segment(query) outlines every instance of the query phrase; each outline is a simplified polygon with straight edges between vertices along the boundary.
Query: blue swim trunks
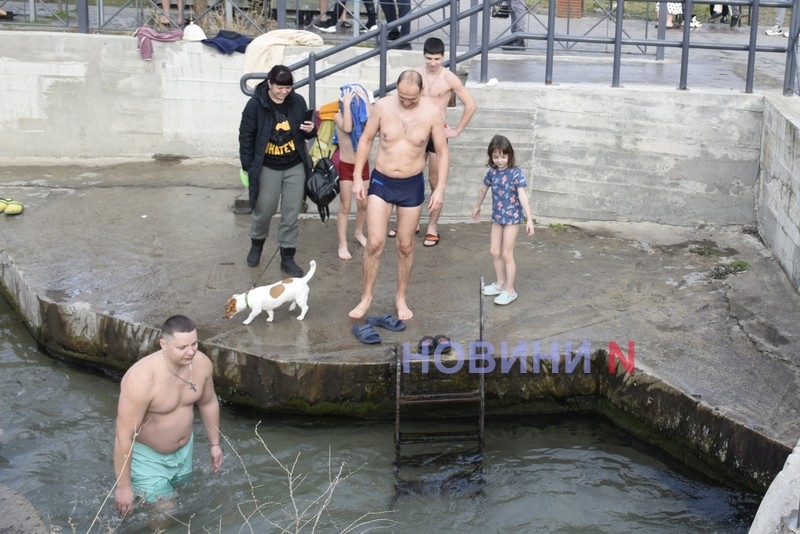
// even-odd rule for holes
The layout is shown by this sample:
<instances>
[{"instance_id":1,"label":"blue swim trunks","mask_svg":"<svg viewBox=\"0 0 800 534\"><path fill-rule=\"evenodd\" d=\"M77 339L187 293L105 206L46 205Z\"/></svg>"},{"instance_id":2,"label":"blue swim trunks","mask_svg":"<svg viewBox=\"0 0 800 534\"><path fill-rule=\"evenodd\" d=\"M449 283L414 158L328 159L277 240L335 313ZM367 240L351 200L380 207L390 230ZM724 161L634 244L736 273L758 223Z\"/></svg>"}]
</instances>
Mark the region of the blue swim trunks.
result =
<instances>
[{"instance_id":1,"label":"blue swim trunks","mask_svg":"<svg viewBox=\"0 0 800 534\"><path fill-rule=\"evenodd\" d=\"M133 446L133 456L131 466L131 480L136 496L142 498L148 503L152 503L172 497L174 486L185 483L192 477L193 435L185 446L170 454L163 454L158 452L146 445L136 442Z\"/></svg>"},{"instance_id":2,"label":"blue swim trunks","mask_svg":"<svg viewBox=\"0 0 800 534\"><path fill-rule=\"evenodd\" d=\"M373 170L369 187L368 194L377 196L386 202L401 207L417 207L424 203L425 196L425 181L422 173L412 177L403 179L399 178L392 178L385 175L376 170Z\"/></svg>"}]
</instances>

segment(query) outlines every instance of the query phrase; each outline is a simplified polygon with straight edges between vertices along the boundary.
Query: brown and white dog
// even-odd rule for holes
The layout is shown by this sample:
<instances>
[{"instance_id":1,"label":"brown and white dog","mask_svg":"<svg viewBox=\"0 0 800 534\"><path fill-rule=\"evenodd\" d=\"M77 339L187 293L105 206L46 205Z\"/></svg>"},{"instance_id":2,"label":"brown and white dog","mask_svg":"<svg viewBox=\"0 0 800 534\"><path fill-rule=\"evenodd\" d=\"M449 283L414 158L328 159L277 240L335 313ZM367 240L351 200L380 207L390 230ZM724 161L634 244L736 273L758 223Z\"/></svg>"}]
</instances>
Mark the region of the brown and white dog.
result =
<instances>
[{"instance_id":1,"label":"brown and white dog","mask_svg":"<svg viewBox=\"0 0 800 534\"><path fill-rule=\"evenodd\" d=\"M251 311L250 315L242 322L246 325L250 324L262 311L266 311L268 315L267 322L272 322L274 318L274 310L287 302L292 301L289 310L294 310L296 306L300 306L301 312L297 319L303 320L308 310L307 300L309 293L308 283L315 273L316 267L316 262L312 260L307 274L302 278L289 278L268 286L262 286L254 288L245 293L233 295L226 303L224 319L229 319L241 311L249 307Z\"/></svg>"}]
</instances>

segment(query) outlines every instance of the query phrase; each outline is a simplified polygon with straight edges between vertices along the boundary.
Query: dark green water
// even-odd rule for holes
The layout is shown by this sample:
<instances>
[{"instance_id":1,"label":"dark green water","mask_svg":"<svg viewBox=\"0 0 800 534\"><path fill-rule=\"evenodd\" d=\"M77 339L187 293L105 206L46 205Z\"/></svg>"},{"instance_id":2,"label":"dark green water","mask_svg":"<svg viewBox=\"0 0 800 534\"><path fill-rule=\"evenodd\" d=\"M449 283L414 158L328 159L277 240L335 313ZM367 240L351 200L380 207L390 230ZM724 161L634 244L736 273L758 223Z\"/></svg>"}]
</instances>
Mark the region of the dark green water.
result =
<instances>
[{"instance_id":1,"label":"dark green water","mask_svg":"<svg viewBox=\"0 0 800 534\"><path fill-rule=\"evenodd\" d=\"M282 464L293 467L297 480L293 502L311 518L319 512L321 504L310 504L325 492L342 464L347 478L337 483L315 532L342 532L353 522L378 518L392 521L378 532L416 533L463 532L642 533L746 533L760 497L716 485L666 460L661 454L597 418L585 417L487 421L485 453L478 468L466 462L472 473L462 477L463 466L446 465L431 468L424 479L398 486L394 468L393 423L309 419L280 419L224 408L220 423L231 444L225 446L225 463L221 474L209 473L206 440L200 423L196 425L195 478L180 490L175 518L162 525L166 532L280 532L278 526L289 528L296 514L285 472L265 449L265 444ZM31 500L53 532L153 532L145 512L140 510L120 524L113 507L113 494L104 502L114 483L111 461L118 384L109 378L55 361L43 355L4 301L0 302L0 481ZM311 523L301 532L313 532ZM404 479L416 472L403 471Z\"/></svg>"}]
</instances>

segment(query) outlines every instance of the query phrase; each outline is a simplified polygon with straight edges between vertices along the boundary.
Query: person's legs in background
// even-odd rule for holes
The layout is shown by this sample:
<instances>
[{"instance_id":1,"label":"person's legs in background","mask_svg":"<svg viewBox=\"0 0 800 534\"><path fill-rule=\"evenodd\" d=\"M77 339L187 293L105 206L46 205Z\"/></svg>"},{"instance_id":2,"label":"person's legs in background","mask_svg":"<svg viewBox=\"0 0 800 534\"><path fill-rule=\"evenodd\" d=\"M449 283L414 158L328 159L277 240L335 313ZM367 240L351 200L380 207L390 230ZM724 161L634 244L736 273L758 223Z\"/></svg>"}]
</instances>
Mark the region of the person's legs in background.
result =
<instances>
[{"instance_id":1,"label":"person's legs in background","mask_svg":"<svg viewBox=\"0 0 800 534\"><path fill-rule=\"evenodd\" d=\"M329 4L328 0L320 0L320 15L317 21L313 25L314 28L326 33L335 33L337 24L338 14L337 10L339 6L337 1L333 13L328 13L328 8Z\"/></svg>"},{"instance_id":2,"label":"person's legs in background","mask_svg":"<svg viewBox=\"0 0 800 534\"><path fill-rule=\"evenodd\" d=\"M376 27L378 22L378 19L373 0L364 0L363 5L367 14L367 19L366 28L361 31L370 31Z\"/></svg>"},{"instance_id":3,"label":"person's legs in background","mask_svg":"<svg viewBox=\"0 0 800 534\"><path fill-rule=\"evenodd\" d=\"M410 13L411 9L411 0L381 0L380 5L387 23L390 23ZM410 21L396 28L390 30L388 37L391 40L395 40L410 33Z\"/></svg>"},{"instance_id":4,"label":"person's legs in background","mask_svg":"<svg viewBox=\"0 0 800 534\"><path fill-rule=\"evenodd\" d=\"M398 18L397 9L396 5L394 0L380 0L380 6L387 24L394 22ZM398 29L393 29L389 31L388 39L395 39L399 37L400 33Z\"/></svg>"},{"instance_id":5,"label":"person's legs in background","mask_svg":"<svg viewBox=\"0 0 800 534\"><path fill-rule=\"evenodd\" d=\"M740 26L740 6L736 5L730 6L731 12L730 27Z\"/></svg>"},{"instance_id":6,"label":"person's legs in background","mask_svg":"<svg viewBox=\"0 0 800 534\"><path fill-rule=\"evenodd\" d=\"M511 21L511 33L521 33L526 31L525 19L527 8L526 4L524 0L511 0L511 11L510 15ZM519 37L500 48L506 50L521 49L525 48L525 40Z\"/></svg>"},{"instance_id":7,"label":"person's legs in background","mask_svg":"<svg viewBox=\"0 0 800 534\"><path fill-rule=\"evenodd\" d=\"M780 8L776 8L774 24L773 27L766 31L766 35L774 36L784 34L785 31L783 27L783 23L785 16L786 9L782 7Z\"/></svg>"},{"instance_id":8,"label":"person's legs in background","mask_svg":"<svg viewBox=\"0 0 800 534\"><path fill-rule=\"evenodd\" d=\"M727 16L729 12L728 5L724 4L710 4L709 7L710 14L709 23L714 23L719 22L723 24L728 24L728 18Z\"/></svg>"},{"instance_id":9,"label":"person's legs in background","mask_svg":"<svg viewBox=\"0 0 800 534\"><path fill-rule=\"evenodd\" d=\"M525 17L527 9L526 4L524 0L511 0L511 31L515 33L521 33L526 31Z\"/></svg>"},{"instance_id":10,"label":"person's legs in background","mask_svg":"<svg viewBox=\"0 0 800 534\"><path fill-rule=\"evenodd\" d=\"M163 12L161 18L160 23L165 26L169 26L170 24L169 13L170 15L171 0L162 0L162 10ZM177 7L178 16L176 20L177 20L177 26L182 27L184 23L183 10L184 4L184 0L175 0Z\"/></svg>"},{"instance_id":11,"label":"person's legs in background","mask_svg":"<svg viewBox=\"0 0 800 534\"><path fill-rule=\"evenodd\" d=\"M411 12L411 0L397 0L398 10L398 18L401 18L407 15ZM400 37L405 36L410 34L410 30L411 26L410 22L406 22L406 23L400 26Z\"/></svg>"},{"instance_id":12,"label":"person's legs in background","mask_svg":"<svg viewBox=\"0 0 800 534\"><path fill-rule=\"evenodd\" d=\"M391 23L404 16L410 13L411 9L411 0L381 0L380 5L387 23ZM389 41L393 41L410 34L411 22L406 22L400 26L390 29L387 36ZM411 43L406 43L403 45L394 48L409 50L411 49Z\"/></svg>"}]
</instances>

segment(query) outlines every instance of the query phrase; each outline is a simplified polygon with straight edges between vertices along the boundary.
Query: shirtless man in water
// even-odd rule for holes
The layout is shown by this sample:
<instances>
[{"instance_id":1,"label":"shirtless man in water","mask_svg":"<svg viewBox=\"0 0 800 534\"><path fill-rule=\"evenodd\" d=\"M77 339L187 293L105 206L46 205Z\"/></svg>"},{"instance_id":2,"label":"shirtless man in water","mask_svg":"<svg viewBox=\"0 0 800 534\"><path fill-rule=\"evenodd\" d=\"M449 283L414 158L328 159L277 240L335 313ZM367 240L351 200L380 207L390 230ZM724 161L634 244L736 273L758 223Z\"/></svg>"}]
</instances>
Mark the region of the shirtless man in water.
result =
<instances>
[{"instance_id":1,"label":"shirtless man in water","mask_svg":"<svg viewBox=\"0 0 800 534\"><path fill-rule=\"evenodd\" d=\"M403 71L398 79L396 93L378 101L370 114L356 152L353 190L358 201L367 198L367 240L363 263L363 291L361 301L348 315L358 320L366 314L371 305L382 252L386 241L388 224L393 208L397 207L397 226L396 245L398 253L398 275L396 299L397 317L401 320L411 319L413 314L406 301L407 289L413 264L413 250L415 230L419 222L425 195L425 183L423 173L425 162L425 150L430 137L438 155L439 183L429 199L428 208L434 211L442 206L449 165L449 154L446 141L443 115L431 99L423 97L423 78L416 70ZM376 135L379 135L379 144L368 192L361 177Z\"/></svg>"},{"instance_id":2,"label":"shirtless man in water","mask_svg":"<svg viewBox=\"0 0 800 534\"><path fill-rule=\"evenodd\" d=\"M160 343L161 349L139 360L124 374L120 387L114 451L114 473L117 481L115 499L118 512L124 516L132 510L134 497L140 497L149 503L169 500L173 493L173 485L185 482L191 477L193 440L194 404L198 405L201 417L209 442L212 470L219 471L223 461L219 428L219 405L212 379L212 363L206 355L198 351L197 334L194 323L185 316L177 315L167 319L162 328Z\"/></svg>"},{"instance_id":3,"label":"shirtless man in water","mask_svg":"<svg viewBox=\"0 0 800 534\"><path fill-rule=\"evenodd\" d=\"M459 136L466 128L477 109L475 101L456 74L443 66L445 51L444 41L433 36L425 41L423 50L425 65L414 69L423 77L423 96L427 96L435 102L443 119L452 95L455 94L463 104L463 110L461 118L454 129L445 125L445 135L447 139ZM429 219L423 246L430 247L437 245L440 239L438 228L438 221L441 214L441 206L434 209L429 209ZM439 183L439 172L438 151L433 144L429 142L426 148L429 166L428 171L431 190L435 191Z\"/></svg>"}]
</instances>

